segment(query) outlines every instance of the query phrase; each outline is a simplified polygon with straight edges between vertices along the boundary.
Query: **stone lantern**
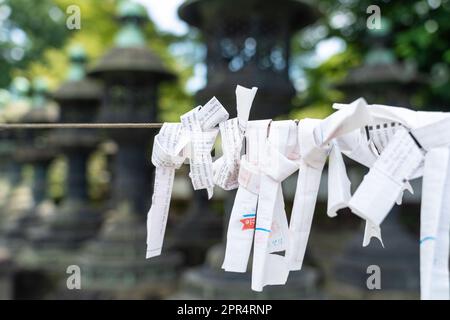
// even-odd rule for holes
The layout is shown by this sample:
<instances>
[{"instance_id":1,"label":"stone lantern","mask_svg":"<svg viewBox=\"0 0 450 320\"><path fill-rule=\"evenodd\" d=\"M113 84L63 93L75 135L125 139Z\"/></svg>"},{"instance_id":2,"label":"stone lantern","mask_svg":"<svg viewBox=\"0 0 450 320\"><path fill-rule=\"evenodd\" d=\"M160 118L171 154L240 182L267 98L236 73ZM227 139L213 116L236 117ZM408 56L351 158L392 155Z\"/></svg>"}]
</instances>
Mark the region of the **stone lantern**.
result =
<instances>
[{"instance_id":1,"label":"stone lantern","mask_svg":"<svg viewBox=\"0 0 450 320\"><path fill-rule=\"evenodd\" d=\"M28 249L31 244L27 236L28 231L41 223L42 214L52 210L53 204L47 196L47 176L50 165L56 155L55 149L50 147L47 140L49 130L22 129L18 132L21 139L15 149L13 160L25 167L22 185L11 197L11 207L14 214L5 225L6 229L6 236L14 258L15 264L14 276L15 282L19 283L15 289L15 295L21 297L24 292L30 294L37 289L40 285L29 285L27 278L32 275L35 283L39 282L29 270L28 261L23 257L28 257ZM51 123L57 119L58 111L56 104L48 99L49 94L46 82L40 78L36 78L33 82L31 101L29 110L22 116L20 120L27 123Z\"/></svg>"},{"instance_id":2,"label":"stone lantern","mask_svg":"<svg viewBox=\"0 0 450 320\"><path fill-rule=\"evenodd\" d=\"M294 0L265 1L253 0L190 0L182 4L179 10L180 17L192 26L198 28L202 33L207 51L206 61L207 71L207 84L205 88L197 93L198 101L207 101L213 94L221 101L228 110L231 118L236 116L234 91L234 87L238 84L249 87L255 86L259 88L251 113L250 119L260 119L276 117L288 113L292 107L291 101L295 94L295 90L289 77L291 38L295 32L317 20L318 12L304 1Z\"/></svg>"},{"instance_id":3,"label":"stone lantern","mask_svg":"<svg viewBox=\"0 0 450 320\"><path fill-rule=\"evenodd\" d=\"M24 221L29 220L26 226L20 226L24 234L30 223L33 223L37 217L37 213L47 199L47 175L50 164L56 156L56 151L48 146L46 141L48 130L24 130L23 134L25 138L23 145L18 148L15 155L16 161L32 166L33 174L31 187L33 199L33 206ZM54 122L58 116L58 110L56 104L48 100L48 89L45 80L38 78L33 81L33 94L31 100L31 109L22 117L21 121L28 123L37 123Z\"/></svg>"},{"instance_id":4,"label":"stone lantern","mask_svg":"<svg viewBox=\"0 0 450 320\"><path fill-rule=\"evenodd\" d=\"M207 86L195 95L199 104L213 96L217 97L229 112L231 117L236 116L234 90L237 84L249 87L259 87L250 115L250 120L271 118L287 114L292 107L291 101L296 93L289 77L291 38L296 31L314 22L318 16L318 12L304 1L291 0L271 1L245 0L192 0L184 2L179 9L179 14L182 19L202 32L207 51L206 61L207 73ZM221 244L208 250L207 259L204 265L190 270L184 275L179 297L215 299L240 298L311 298L317 296L318 273L311 268L306 267L300 272L292 273L287 286L266 288L262 294L253 293L250 288L250 274L228 273L221 270L225 247ZM210 210L204 193L195 192L195 198L186 220L180 227L178 234L183 234L182 238L186 246L196 241L189 242L189 237L201 238L205 241L213 239L221 240L216 236L223 233L217 231L212 218L219 216ZM231 197L225 200L225 219L227 226L234 193L230 193ZM211 232L199 232L203 230Z\"/></svg>"},{"instance_id":5,"label":"stone lantern","mask_svg":"<svg viewBox=\"0 0 450 320\"><path fill-rule=\"evenodd\" d=\"M32 204L29 209L23 212L18 216L12 232L19 234L25 239L26 233L31 226L36 223L39 218L39 212L45 206L47 198L47 176L49 167L56 155L56 151L48 146L47 139L48 130L23 130L23 136L24 142L15 150L15 160L21 163L28 165L32 170L31 184L32 198ZM45 123L54 122L58 115L58 110L56 105L48 99L48 89L45 80L37 77L33 82L33 93L31 99L31 107L28 112L23 115L21 121L28 123Z\"/></svg>"},{"instance_id":6,"label":"stone lantern","mask_svg":"<svg viewBox=\"0 0 450 320\"><path fill-rule=\"evenodd\" d=\"M382 19L383 29L378 29L370 30L366 41L369 41L369 49L365 56L361 66L351 69L343 82L339 83L336 87L344 92L348 101L353 101L363 95L369 104L387 104L411 108L412 107L411 98L414 92L422 86L427 84L426 77L418 73L414 64L405 62L401 62L397 60L393 51L389 46L391 41L390 37L391 27L390 21L386 19Z\"/></svg>"},{"instance_id":7,"label":"stone lantern","mask_svg":"<svg viewBox=\"0 0 450 320\"><path fill-rule=\"evenodd\" d=\"M8 139L10 136L8 131L0 131L0 166L2 174L0 180L0 226L2 225L2 221L4 217L4 206L7 200L7 197L11 186L7 172L11 158L13 145ZM12 260L8 249L0 244L0 300L6 300L11 299L13 294L12 283L12 273L13 269L12 264ZM10 93L6 90L0 89L0 104L1 122L3 122L3 111L10 101Z\"/></svg>"},{"instance_id":8,"label":"stone lantern","mask_svg":"<svg viewBox=\"0 0 450 320\"><path fill-rule=\"evenodd\" d=\"M12 153L13 145L9 138L10 136L10 132L6 130L2 130L0 133L0 170L2 174L0 176L0 225L3 218L4 218L3 211L4 206L7 202L9 190L10 190L11 186L9 179L10 174L8 174L9 165L11 161L10 156L11 158ZM10 92L4 89L0 89L0 122L4 122L4 115L5 107L9 104L11 97Z\"/></svg>"},{"instance_id":9,"label":"stone lantern","mask_svg":"<svg viewBox=\"0 0 450 320\"><path fill-rule=\"evenodd\" d=\"M13 264L10 255L9 251L4 247L0 246L0 300L9 300L13 298Z\"/></svg>"},{"instance_id":10,"label":"stone lantern","mask_svg":"<svg viewBox=\"0 0 450 320\"><path fill-rule=\"evenodd\" d=\"M348 292L348 297L359 298L380 297L409 298L418 297L419 289L419 249L418 240L414 238L413 229L419 225L420 209L420 196L421 184L419 180L413 180L412 185L415 192L413 196L406 192L401 206L395 206L381 226L381 232L385 248L374 237L368 247L362 248L363 229L345 245L344 251L337 261L333 274L338 292ZM389 47L390 43L389 35L391 31L390 21L383 19L382 23L383 29L370 31L368 38L370 42L368 51L361 66L351 69L343 82L336 87L343 91L347 98L347 103L363 96L369 104L382 104L412 108L411 97L418 88L427 85L426 78L417 72L413 66L397 60L393 52ZM377 265L381 268L382 276L382 290L375 290L371 292L367 289L366 281L369 276L366 271L368 265ZM401 218L409 220L410 230L408 230ZM348 171L355 171L358 169L350 166Z\"/></svg>"},{"instance_id":11,"label":"stone lantern","mask_svg":"<svg viewBox=\"0 0 450 320\"><path fill-rule=\"evenodd\" d=\"M89 157L100 141L97 132L87 129L56 129L50 133L47 140L48 144L64 154L67 160L68 170L66 184L66 194L61 206L57 208L55 213L47 216L43 215L39 226L35 227L28 233L35 256L28 256L29 263L57 268L63 263L64 267L71 264L66 259L74 259L74 252L87 240L95 235L101 223L101 215L99 210L95 210L89 202L87 176L87 168ZM92 122L97 115L102 87L95 81L85 77L85 66L87 58L83 48L77 46L70 49L70 60L71 64L67 79L52 95L60 108L59 121L63 123L79 123Z\"/></svg>"},{"instance_id":12,"label":"stone lantern","mask_svg":"<svg viewBox=\"0 0 450 320\"><path fill-rule=\"evenodd\" d=\"M13 255L20 244L20 228L15 227L19 219L32 208L34 204L33 202L30 179L27 179L24 175L24 162L17 158L17 151L24 145L26 138L26 132L23 130L10 130L2 133L3 141L6 145L7 149L8 175L9 185L7 198L2 209L3 223L1 227L2 231L2 240L6 242L11 251ZM31 101L29 97L30 89L30 83L26 78L18 77L13 80L11 87L11 97L9 102L5 107L2 113L2 117L5 122L14 123L19 122L31 108ZM16 237L18 241L12 240Z\"/></svg>"},{"instance_id":13,"label":"stone lantern","mask_svg":"<svg viewBox=\"0 0 450 320\"><path fill-rule=\"evenodd\" d=\"M112 169L113 173L112 208L107 214L107 218L96 239L86 247L82 255L82 261L85 289L102 297L117 297L134 295L134 297L161 296L175 283L176 269L180 262L178 255L168 254L150 262L145 259L146 227L146 214L150 206L152 190L150 147L155 131L144 129L113 129L104 131L117 145L117 151L114 156ZM171 80L175 77L164 67L160 58L147 48L142 27L147 18L145 8L134 2L122 1L117 9L121 27L115 39L115 46L106 53L94 66L90 71L91 76L102 80L104 87L99 122L132 122L136 123L153 122L157 119L157 97L158 85L163 81Z\"/></svg>"},{"instance_id":14,"label":"stone lantern","mask_svg":"<svg viewBox=\"0 0 450 320\"><path fill-rule=\"evenodd\" d=\"M31 106L31 102L29 96L31 90L31 86L29 80L25 78L21 77L15 77L12 82L10 91L11 95L10 101L4 108L3 115L3 119L7 122L16 122L20 120L29 110Z\"/></svg>"},{"instance_id":15,"label":"stone lantern","mask_svg":"<svg viewBox=\"0 0 450 320\"><path fill-rule=\"evenodd\" d=\"M137 4L125 1L120 5L118 13L122 26L115 40L116 46L109 50L94 66L90 71L88 75L101 80L104 84L104 91L99 119L102 122L153 122L157 120L157 96L158 84L163 81L170 80L174 77L163 65L159 57L146 47L145 39L141 27L147 18L147 14L144 8ZM139 130L120 130L114 129L107 131L107 135L113 138L119 145L119 150L115 160L115 174L123 173L122 177L118 178L116 194L113 196L118 203L126 202L138 213L143 217L148 209L151 197L142 197L143 194L151 195L151 185L148 173L149 163L145 161L149 156L149 142L154 132L145 129Z\"/></svg>"}]
</instances>

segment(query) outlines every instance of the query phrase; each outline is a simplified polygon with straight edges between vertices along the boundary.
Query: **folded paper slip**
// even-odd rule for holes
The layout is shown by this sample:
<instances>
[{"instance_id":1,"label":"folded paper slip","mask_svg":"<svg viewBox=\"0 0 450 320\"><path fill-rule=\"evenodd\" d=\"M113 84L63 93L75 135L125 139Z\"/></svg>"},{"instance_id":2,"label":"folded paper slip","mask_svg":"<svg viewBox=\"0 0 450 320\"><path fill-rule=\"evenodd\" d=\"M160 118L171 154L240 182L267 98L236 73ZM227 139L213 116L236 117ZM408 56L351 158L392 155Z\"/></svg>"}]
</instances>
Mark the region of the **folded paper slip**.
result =
<instances>
[{"instance_id":1,"label":"folded paper slip","mask_svg":"<svg viewBox=\"0 0 450 320\"><path fill-rule=\"evenodd\" d=\"M363 181L357 189L349 203L350 209L356 214L362 218L376 225L380 225L395 203L399 196L404 190L405 183L411 179L420 168L423 163L424 158L424 154L406 129L400 128L396 133L368 173L365 177Z\"/></svg>"},{"instance_id":2,"label":"folded paper slip","mask_svg":"<svg viewBox=\"0 0 450 320\"><path fill-rule=\"evenodd\" d=\"M208 193L208 198L212 198L214 185L213 176L213 167L211 153L213 147L219 130L215 127L220 123L228 119L228 113L218 100L214 96L206 105L198 107L181 116L180 119L185 133L190 139L187 150L187 155L189 159L190 167L190 171L189 176L191 180L194 190L206 189Z\"/></svg>"},{"instance_id":3,"label":"folded paper slip","mask_svg":"<svg viewBox=\"0 0 450 320\"><path fill-rule=\"evenodd\" d=\"M208 195L212 196L214 183L213 179L211 151L218 133L217 125L228 118L228 113L216 98L212 98L205 106L196 108L181 116L181 123L165 123L155 138L152 154L152 163L156 166L154 189L151 207L147 215L147 247L146 258L150 258L161 254L168 215L175 171L181 166L187 156L190 161L190 177L195 190L202 189L208 189Z\"/></svg>"},{"instance_id":4,"label":"folded paper slip","mask_svg":"<svg viewBox=\"0 0 450 320\"><path fill-rule=\"evenodd\" d=\"M450 141L450 119L447 115L445 118L435 123L412 130L411 134L420 146L426 150L423 177L421 211L420 244L420 266L421 288L421 298L425 300L432 299L450 300L449 253L450 215Z\"/></svg>"},{"instance_id":5,"label":"folded paper slip","mask_svg":"<svg viewBox=\"0 0 450 320\"><path fill-rule=\"evenodd\" d=\"M155 173L154 192L152 198L152 204L147 216L147 247L146 258L150 258L161 254L164 236L167 222L175 170L179 168L183 164L185 157L181 155L183 149L189 141L183 134L182 125L178 123L165 123L154 140L152 155L152 163L156 168Z\"/></svg>"},{"instance_id":6,"label":"folded paper slip","mask_svg":"<svg viewBox=\"0 0 450 320\"><path fill-rule=\"evenodd\" d=\"M238 85L236 89L237 118L230 119L219 124L221 138L222 140L222 149L223 155L213 163L213 175L214 184L225 190L230 190L235 189L239 186L238 179L239 169L242 145L244 136L246 129L249 115L252 104L257 91L257 88L248 89Z\"/></svg>"},{"instance_id":7,"label":"folded paper slip","mask_svg":"<svg viewBox=\"0 0 450 320\"><path fill-rule=\"evenodd\" d=\"M286 254L289 262L289 270L299 270L302 266L313 218L322 172L329 153L331 149L329 171L329 186L333 191L329 191L328 208L328 216L335 216L337 210L346 205L350 194L350 184L338 146L334 144L334 140L365 125L371 121L371 117L366 107L367 105L364 99L358 99L349 106L338 111L323 120L315 119L302 119L298 125L298 138L300 153L299 172L296 191L289 228L291 241Z\"/></svg>"},{"instance_id":8,"label":"folded paper slip","mask_svg":"<svg viewBox=\"0 0 450 320\"><path fill-rule=\"evenodd\" d=\"M265 285L277 285L286 283L289 272L287 257L279 254L287 249L289 245L289 232L282 191L281 182L298 170L298 159L289 159L287 155L293 155L298 147L297 138L297 124L292 120L272 122L270 128L263 153L263 158L259 165L260 171L260 186L256 218L252 272L252 289L256 291L262 291Z\"/></svg>"},{"instance_id":9,"label":"folded paper slip","mask_svg":"<svg viewBox=\"0 0 450 320\"><path fill-rule=\"evenodd\" d=\"M241 158L238 180L239 185L233 206L228 226L225 256L222 267L225 271L238 272L246 272L253 241L256 217L256 211L260 186L260 173L259 164L262 160L263 156L264 146L267 140L267 131L271 120L258 120L249 122L246 129L246 136L247 146L252 146L247 148L247 153Z\"/></svg>"}]
</instances>

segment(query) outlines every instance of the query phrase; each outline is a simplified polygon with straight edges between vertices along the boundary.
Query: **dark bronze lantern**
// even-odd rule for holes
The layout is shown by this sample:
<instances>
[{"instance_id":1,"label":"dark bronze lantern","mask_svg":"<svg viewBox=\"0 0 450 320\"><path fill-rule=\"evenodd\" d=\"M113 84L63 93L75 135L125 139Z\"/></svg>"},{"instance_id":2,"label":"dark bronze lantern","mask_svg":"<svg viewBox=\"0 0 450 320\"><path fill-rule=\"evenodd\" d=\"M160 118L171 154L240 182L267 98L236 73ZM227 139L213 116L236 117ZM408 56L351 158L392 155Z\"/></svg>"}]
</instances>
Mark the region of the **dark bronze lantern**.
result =
<instances>
[{"instance_id":1,"label":"dark bronze lantern","mask_svg":"<svg viewBox=\"0 0 450 320\"><path fill-rule=\"evenodd\" d=\"M314 22L318 16L318 12L308 4L303 1L293 0L279 0L275 2L255 0L230 0L226 1L218 0L194 0L183 3L179 10L179 14L182 19L202 32L207 51L206 61L207 69L207 84L206 88L198 92L198 101L206 101L213 95L217 96L230 113L231 117L236 115L233 87L237 84L249 87L257 86L259 90L251 114L251 119L271 118L288 113L291 107L291 100L295 94L294 88L289 78L290 52L290 44L291 38L296 31Z\"/></svg>"},{"instance_id":2,"label":"dark bronze lantern","mask_svg":"<svg viewBox=\"0 0 450 320\"><path fill-rule=\"evenodd\" d=\"M69 255L85 241L94 235L101 222L99 212L93 209L89 203L87 177L87 166L89 157L99 142L97 133L87 129L57 129L50 132L48 140L49 144L64 154L67 159L68 169L66 185L67 191L63 203L51 217L45 219L39 227L31 231L29 236L33 244L33 248L39 251L38 258L48 264L57 265L62 256ZM71 64L67 79L53 94L53 97L60 107L59 121L75 123L91 122L96 117L101 95L101 86L95 81L86 77L84 69L87 59L83 47L72 47L70 53Z\"/></svg>"},{"instance_id":3,"label":"dark bronze lantern","mask_svg":"<svg viewBox=\"0 0 450 320\"><path fill-rule=\"evenodd\" d=\"M162 296L175 283L176 269L180 262L179 256L170 253L151 262L145 260L146 222L145 218L150 205L152 189L152 166L150 160L150 143L156 131L145 129L127 130L116 129L103 131L117 144L117 151L112 162L113 185L112 202L105 221L97 237L85 249L82 254L83 275L86 291L104 297L119 297L132 293L135 297ZM98 121L103 122L137 123L157 121L157 93L160 82L174 79L174 75L164 67L162 62L147 46L141 27L148 18L145 8L134 2L124 1L119 4L118 13L121 26L115 40L115 47L109 50L92 69L89 74L93 77L102 80L104 88L100 113Z\"/></svg>"},{"instance_id":4,"label":"dark bronze lantern","mask_svg":"<svg viewBox=\"0 0 450 320\"><path fill-rule=\"evenodd\" d=\"M250 119L265 119L285 115L292 107L291 101L296 92L289 77L291 41L294 32L314 22L319 16L318 11L304 1L291 0L269 1L247 0L193 0L184 2L179 9L179 16L188 23L201 31L206 47L207 86L195 95L199 104L215 96L221 101L232 117L236 116L234 88L239 84L248 87L259 87L250 115ZM250 274L227 273L220 269L224 252L223 243L208 249L204 265L187 271L183 276L180 297L215 299L264 298L286 298L313 297L317 296L317 288L318 272L308 267L290 277L290 283L284 287L273 287L266 289L260 296L250 290ZM199 244L211 244L212 240L220 241L217 223L212 217L220 217L209 206L204 193L196 192L191 206L184 221L177 232L183 240L179 247L195 246L204 250ZM231 212L231 196L224 203L227 213ZM225 214L225 221L228 221L229 214Z\"/></svg>"}]
</instances>

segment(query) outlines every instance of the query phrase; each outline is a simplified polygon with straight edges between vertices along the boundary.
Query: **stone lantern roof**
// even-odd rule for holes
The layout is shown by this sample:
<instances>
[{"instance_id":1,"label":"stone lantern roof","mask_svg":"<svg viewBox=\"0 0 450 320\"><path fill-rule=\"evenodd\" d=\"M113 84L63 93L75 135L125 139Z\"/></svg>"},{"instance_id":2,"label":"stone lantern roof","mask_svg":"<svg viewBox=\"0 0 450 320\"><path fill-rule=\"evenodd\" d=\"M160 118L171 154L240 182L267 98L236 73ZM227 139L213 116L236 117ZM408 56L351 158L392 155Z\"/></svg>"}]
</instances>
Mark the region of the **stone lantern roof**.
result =
<instances>
[{"instance_id":1,"label":"stone lantern roof","mask_svg":"<svg viewBox=\"0 0 450 320\"><path fill-rule=\"evenodd\" d=\"M427 78L422 74L420 74L414 66L397 60L392 50L389 45L392 26L391 21L382 17L381 29L369 29L367 38L369 42L370 47L364 58L362 65L350 70L347 76L343 82L336 87L345 90L352 90L355 88L363 88L367 86L386 85L394 84L415 86L427 83Z\"/></svg>"},{"instance_id":2,"label":"stone lantern roof","mask_svg":"<svg viewBox=\"0 0 450 320\"><path fill-rule=\"evenodd\" d=\"M12 80L10 90L11 96L2 113L3 119L7 122L19 122L24 115L29 111L31 105L29 97L30 88L30 84L28 79L21 77L17 77Z\"/></svg>"},{"instance_id":3,"label":"stone lantern roof","mask_svg":"<svg viewBox=\"0 0 450 320\"><path fill-rule=\"evenodd\" d=\"M53 97L60 106L61 111L59 120L62 122L92 122L96 120L98 109L103 91L103 87L98 81L86 76L85 68L88 59L85 51L82 46L77 45L70 48L69 55L71 64L69 70L66 81L53 93ZM81 147L85 146L90 147L98 143L98 135L89 130L65 129L59 129L53 131L49 138L49 144L62 148L69 147L67 148Z\"/></svg>"},{"instance_id":4,"label":"stone lantern roof","mask_svg":"<svg viewBox=\"0 0 450 320\"><path fill-rule=\"evenodd\" d=\"M60 104L61 104L67 101L91 101L100 100L102 89L101 85L96 81L85 76L85 65L87 61L87 57L83 47L79 46L75 46L70 49L69 53L71 65L68 74L67 79L51 96Z\"/></svg>"},{"instance_id":5,"label":"stone lantern roof","mask_svg":"<svg viewBox=\"0 0 450 320\"><path fill-rule=\"evenodd\" d=\"M215 19L229 16L235 18L238 16L245 16L247 19L249 14L253 14L256 19L259 15L263 15L277 19L281 17L281 19L290 19L290 30L297 30L307 25L314 23L320 15L319 11L308 1L302 0L277 0L276 2L255 0L248 1L232 0L188 0L181 5L178 12L180 17L189 24L193 26L201 29L205 24L207 17Z\"/></svg>"},{"instance_id":6,"label":"stone lantern roof","mask_svg":"<svg viewBox=\"0 0 450 320\"><path fill-rule=\"evenodd\" d=\"M289 77L291 48L291 39L295 32L315 22L321 15L314 5L307 1L295 0L282 0L272 1L250 0L190 0L183 3L178 10L179 17L201 31L203 35L207 51L206 64L208 71L207 86L197 92L196 97L199 102L204 101L214 94L226 107L231 117L235 116L234 97L229 89L238 83L245 86L255 86L259 88L255 103L258 107L252 108L250 119L262 119L275 117L289 112L292 107L292 99L296 94L295 89Z\"/></svg>"},{"instance_id":7,"label":"stone lantern roof","mask_svg":"<svg viewBox=\"0 0 450 320\"><path fill-rule=\"evenodd\" d=\"M121 77L131 73L136 77L147 77L151 75L158 80L169 80L175 77L163 64L160 58L146 46L145 37L142 30L142 27L148 17L145 8L140 4L124 0L118 8L118 18L121 23L121 28L115 38L115 46L106 53L89 72L89 75L101 78L115 75Z\"/></svg>"},{"instance_id":8,"label":"stone lantern roof","mask_svg":"<svg viewBox=\"0 0 450 320\"><path fill-rule=\"evenodd\" d=\"M350 70L344 82L336 86L342 89L348 88L363 87L368 85L387 84L393 83L396 84L426 84L426 78L422 75L418 73L415 69L397 61L390 64L386 64L381 67L380 65L364 65L354 69Z\"/></svg>"},{"instance_id":9,"label":"stone lantern roof","mask_svg":"<svg viewBox=\"0 0 450 320\"><path fill-rule=\"evenodd\" d=\"M22 121L25 122L31 122L35 123L42 122L55 122L57 119L59 111L57 105L53 101L49 100L49 89L45 80L41 78L36 78L33 82L33 92L31 100L30 110L23 116Z\"/></svg>"}]
</instances>

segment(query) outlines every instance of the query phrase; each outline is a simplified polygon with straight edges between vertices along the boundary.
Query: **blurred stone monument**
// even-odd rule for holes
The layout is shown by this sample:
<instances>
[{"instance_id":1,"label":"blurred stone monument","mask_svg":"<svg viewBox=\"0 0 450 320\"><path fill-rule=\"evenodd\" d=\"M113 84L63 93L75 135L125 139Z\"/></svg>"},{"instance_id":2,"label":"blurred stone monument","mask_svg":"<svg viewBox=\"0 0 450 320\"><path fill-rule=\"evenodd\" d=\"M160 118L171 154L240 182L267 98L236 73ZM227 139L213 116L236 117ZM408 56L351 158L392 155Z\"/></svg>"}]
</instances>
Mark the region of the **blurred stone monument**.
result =
<instances>
[{"instance_id":1,"label":"blurred stone monument","mask_svg":"<svg viewBox=\"0 0 450 320\"><path fill-rule=\"evenodd\" d=\"M32 298L40 296L45 285L45 276L35 270L33 265L29 264L29 258L33 257L29 249L33 245L28 237L28 233L31 229L40 225L45 215L53 213L55 208L47 193L47 177L50 165L56 155L56 150L49 146L47 139L49 130L45 129L24 129L19 131L21 140L15 149L14 160L25 167L24 174L23 190L14 199L14 207L22 208L7 225L7 236L15 250L13 251L15 264L14 275L14 298ZM52 123L58 118L58 109L55 103L49 99L49 93L46 81L40 77L33 80L30 108L21 118L21 122L32 123ZM27 198L22 194L28 194Z\"/></svg>"},{"instance_id":2,"label":"blurred stone monument","mask_svg":"<svg viewBox=\"0 0 450 320\"><path fill-rule=\"evenodd\" d=\"M7 200L7 196L11 186L8 171L11 160L12 150L13 146L9 138L10 136L9 131L2 130L0 133L0 170L1 174L0 179L0 231L2 227L2 221L4 217L3 207ZM12 275L12 263L9 251L0 244L0 300L6 300L11 299L13 294ZM0 88L0 122L4 122L3 114L5 107L9 104L11 97L10 93L6 90Z\"/></svg>"},{"instance_id":3,"label":"blurred stone monument","mask_svg":"<svg viewBox=\"0 0 450 320\"><path fill-rule=\"evenodd\" d=\"M97 237L85 248L81 260L84 288L94 296L102 298L117 298L124 297L131 298L162 297L170 291L175 283L177 269L180 264L180 255L168 252L162 256L150 261L145 259L146 245L146 214L150 206L152 190L152 181L150 155L150 145L156 132L148 129L113 129L105 131L106 135L116 143L118 148L113 160L113 182L112 199L115 207L110 211ZM106 53L95 65L89 74L94 77L103 81L104 85L99 121L103 122L138 123L155 121L157 114L158 87L161 82L175 78L163 65L160 59L147 47L142 28L147 19L145 8L135 2L121 1L118 10L121 27L115 39L115 46Z\"/></svg>"},{"instance_id":4,"label":"blurred stone monument","mask_svg":"<svg viewBox=\"0 0 450 320\"><path fill-rule=\"evenodd\" d=\"M31 201L26 209L18 212L14 219L10 221L11 225L7 227L8 236L26 239L27 230L38 223L41 213L43 213L46 207L50 209L48 205L47 190L47 176L49 167L56 154L55 150L50 148L46 140L48 131L31 129L27 130L23 130L23 141L15 151L15 161L27 165L30 170L30 175ZM28 112L23 115L21 121L28 123L45 123L54 122L58 115L58 110L56 105L48 99L48 88L44 79L36 78L33 82L33 93L31 99L31 107Z\"/></svg>"},{"instance_id":5,"label":"blurred stone monument","mask_svg":"<svg viewBox=\"0 0 450 320\"><path fill-rule=\"evenodd\" d=\"M421 181L415 180L412 184L415 192L415 196L409 196L406 190L402 206L395 205L381 226L381 232L385 248L374 237L368 247L362 248L364 224L360 230L346 245L343 253L337 260L334 272L337 295L341 297L367 298L379 296L386 298L390 297L399 298L417 298L419 293L419 246L418 235L407 229L401 218L406 217L412 226L418 226L420 217L420 199ZM417 72L413 65L398 61L389 46L391 28L390 21L382 19L382 29L370 31L368 39L370 48L365 57L363 65L350 70L345 80L336 87L346 93L347 103L363 96L369 104L383 104L404 107L411 107L411 95L422 85L427 85L424 77ZM381 290L368 290L366 283L368 276L367 267L371 265L378 265L381 270Z\"/></svg>"},{"instance_id":6,"label":"blurred stone monument","mask_svg":"<svg viewBox=\"0 0 450 320\"><path fill-rule=\"evenodd\" d=\"M13 266L11 258L8 250L0 245L0 300L9 300L13 298Z\"/></svg>"},{"instance_id":7,"label":"blurred stone monument","mask_svg":"<svg viewBox=\"0 0 450 320\"><path fill-rule=\"evenodd\" d=\"M206 87L199 92L196 97L199 104L215 95L230 113L230 117L236 116L234 91L237 84L249 87L255 86L259 88L251 112L250 119L259 119L270 118L287 113L292 106L291 101L296 93L289 77L290 40L294 32L314 22L319 14L305 2L293 0L273 1L241 0L195 0L185 2L179 9L179 16L188 23L202 31L207 50L206 65L208 70ZM306 266L299 272L292 272L286 285L266 287L263 293L258 294L251 291L250 280L251 276L249 272L245 274L226 272L221 269L224 255L224 243L213 247L208 251L206 262L201 266L190 270L184 274L180 290L176 297L187 298L220 299L265 298L317 298L318 272ZM192 217L186 221L194 221L198 227L209 232L202 232L192 223L183 225L186 235L182 237L187 245L191 243L188 237L202 237L203 241L212 237L217 237L216 227L207 224L212 215L218 215L207 208L205 196L196 191L197 195L191 211ZM232 202L231 196L225 204L225 222L227 226Z\"/></svg>"},{"instance_id":8,"label":"blurred stone monument","mask_svg":"<svg viewBox=\"0 0 450 320\"><path fill-rule=\"evenodd\" d=\"M10 250L13 256L20 246L23 239L17 234L15 226L19 218L34 206L32 197L31 182L29 175L24 175L24 163L20 161L16 157L18 148L24 144L25 134L23 130L12 130L2 134L7 147L9 143L7 160L8 162L9 181L8 196L3 206L2 214L3 218L3 222L1 226L1 240ZM3 120L8 123L18 123L23 117L31 108L31 102L29 97L30 89L30 82L25 78L15 77L11 85L11 99L4 109L2 115Z\"/></svg>"},{"instance_id":9,"label":"blurred stone monument","mask_svg":"<svg viewBox=\"0 0 450 320\"><path fill-rule=\"evenodd\" d=\"M87 129L55 129L47 136L47 144L65 155L68 166L66 185L66 194L62 204L56 210L56 214L41 212L41 223L30 230L28 234L31 244L31 250L22 257L29 265L33 265L57 272L60 276L65 274L66 267L76 262L76 252L84 242L95 235L101 223L101 217L100 210L95 210L89 202L87 178L87 166L89 157L99 141L97 133ZM59 121L65 123L79 123L90 122L96 117L101 95L101 86L95 81L85 77L86 56L83 47L72 47L70 53L71 64L67 79L53 94L53 97L60 107Z\"/></svg>"},{"instance_id":10,"label":"blurred stone monument","mask_svg":"<svg viewBox=\"0 0 450 320\"><path fill-rule=\"evenodd\" d=\"M0 230L1 230L3 218L5 217L3 210L8 198L9 193L11 188L11 173L9 172L13 147L14 147L12 142L10 138L11 136L10 131L2 130L0 133L0 197ZM4 114L5 108L10 102L11 96L8 90L0 89L0 122L4 123Z\"/></svg>"}]
</instances>

